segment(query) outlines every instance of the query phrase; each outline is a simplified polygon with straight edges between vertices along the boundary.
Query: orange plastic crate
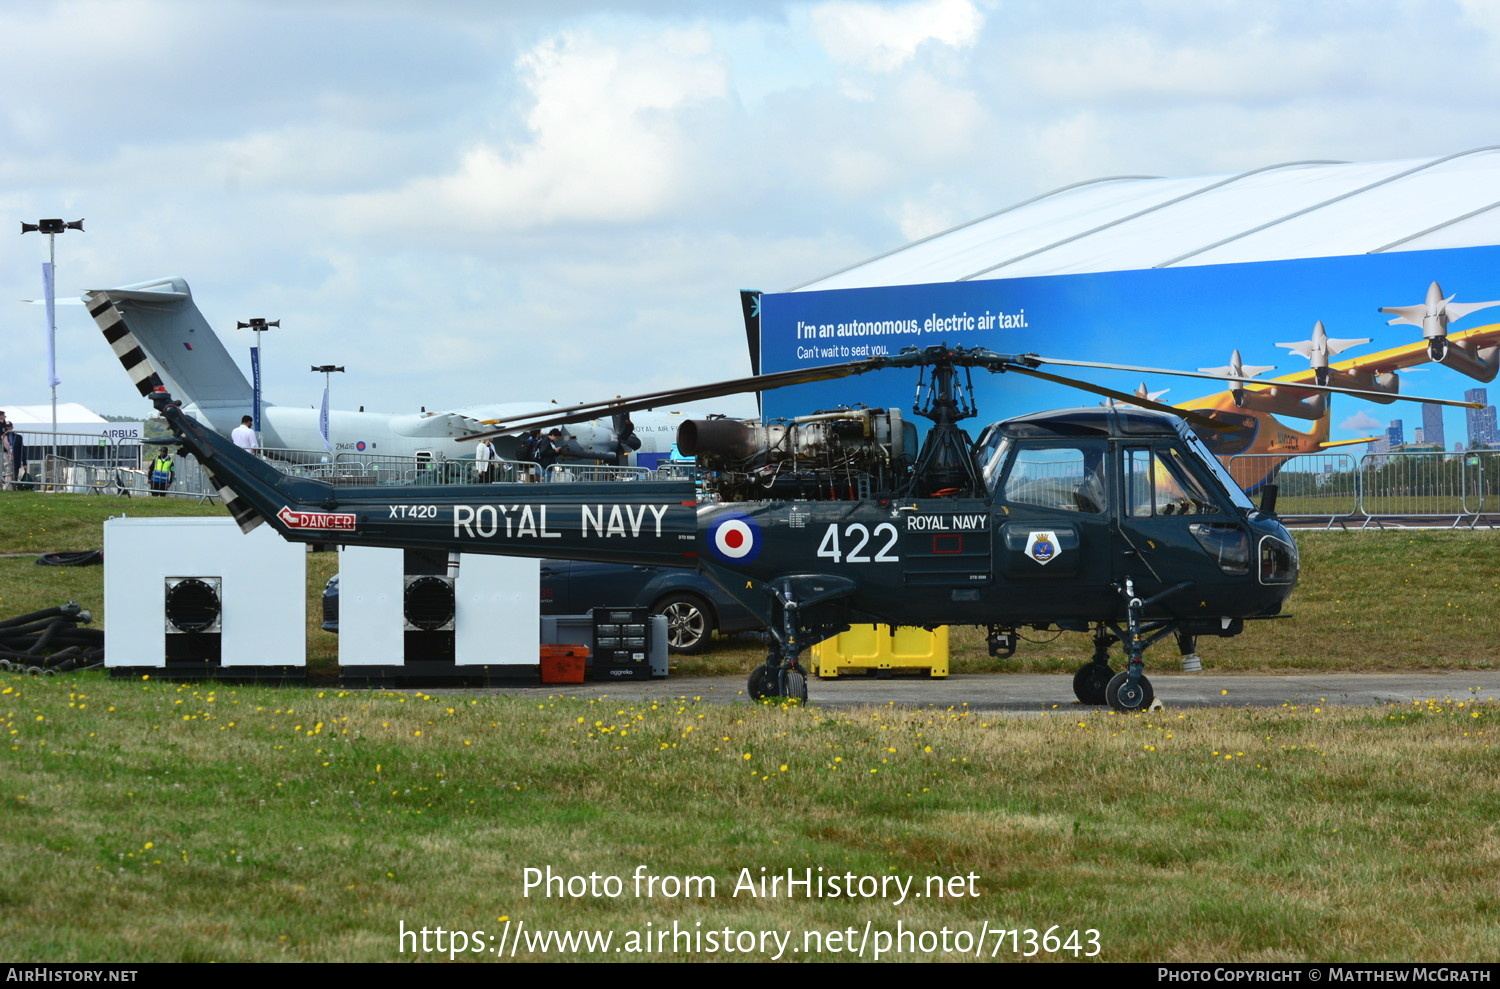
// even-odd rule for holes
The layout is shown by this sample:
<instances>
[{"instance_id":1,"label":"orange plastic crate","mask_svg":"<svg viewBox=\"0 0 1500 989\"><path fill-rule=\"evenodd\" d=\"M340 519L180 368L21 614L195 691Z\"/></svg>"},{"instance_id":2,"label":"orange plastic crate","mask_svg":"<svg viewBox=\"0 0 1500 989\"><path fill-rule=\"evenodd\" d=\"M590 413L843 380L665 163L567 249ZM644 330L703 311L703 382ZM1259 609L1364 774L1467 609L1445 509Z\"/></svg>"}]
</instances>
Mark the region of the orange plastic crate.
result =
<instances>
[{"instance_id":1,"label":"orange plastic crate","mask_svg":"<svg viewBox=\"0 0 1500 989\"><path fill-rule=\"evenodd\" d=\"M541 679L542 683L583 683L585 679L585 670L590 648L581 644L541 644L540 649L540 659Z\"/></svg>"}]
</instances>

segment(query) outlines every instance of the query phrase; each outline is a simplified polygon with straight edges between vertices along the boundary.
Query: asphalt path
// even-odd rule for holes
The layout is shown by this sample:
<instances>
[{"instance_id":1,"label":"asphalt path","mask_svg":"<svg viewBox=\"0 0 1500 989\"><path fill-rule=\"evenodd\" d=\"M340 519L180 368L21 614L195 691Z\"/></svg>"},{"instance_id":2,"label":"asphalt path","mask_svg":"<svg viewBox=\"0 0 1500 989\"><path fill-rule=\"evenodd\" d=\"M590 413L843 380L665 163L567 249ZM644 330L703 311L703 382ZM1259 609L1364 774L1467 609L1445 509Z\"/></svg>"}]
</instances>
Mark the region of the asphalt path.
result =
<instances>
[{"instance_id":1,"label":"asphalt path","mask_svg":"<svg viewBox=\"0 0 1500 989\"><path fill-rule=\"evenodd\" d=\"M1147 673L1159 701L1166 708L1401 705L1436 700L1500 700L1500 671L1373 673L1320 673L1292 675ZM1022 713L1081 707L1073 696L1071 674L965 674L936 679L910 677L809 679L809 704L842 708L892 705L916 708L995 710ZM745 677L670 677L653 680L592 681L582 684L492 689L496 693L632 700L686 699L720 703L744 703Z\"/></svg>"}]
</instances>

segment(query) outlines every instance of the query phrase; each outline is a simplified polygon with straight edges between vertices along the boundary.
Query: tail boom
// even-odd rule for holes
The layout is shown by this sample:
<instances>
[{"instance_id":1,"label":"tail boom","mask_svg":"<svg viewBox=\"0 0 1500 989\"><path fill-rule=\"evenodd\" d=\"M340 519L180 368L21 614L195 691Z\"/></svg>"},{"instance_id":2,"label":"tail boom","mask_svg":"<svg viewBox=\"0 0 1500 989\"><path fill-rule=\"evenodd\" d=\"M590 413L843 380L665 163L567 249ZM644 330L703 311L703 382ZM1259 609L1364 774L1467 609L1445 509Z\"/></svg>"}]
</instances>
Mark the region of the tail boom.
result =
<instances>
[{"instance_id":1,"label":"tail boom","mask_svg":"<svg viewBox=\"0 0 1500 989\"><path fill-rule=\"evenodd\" d=\"M538 483L348 487L288 476L238 448L158 393L157 405L184 447L202 462L225 497L226 506L246 532L264 520L291 542L429 549L470 553L683 567L697 566L696 496L692 482Z\"/></svg>"}]
</instances>

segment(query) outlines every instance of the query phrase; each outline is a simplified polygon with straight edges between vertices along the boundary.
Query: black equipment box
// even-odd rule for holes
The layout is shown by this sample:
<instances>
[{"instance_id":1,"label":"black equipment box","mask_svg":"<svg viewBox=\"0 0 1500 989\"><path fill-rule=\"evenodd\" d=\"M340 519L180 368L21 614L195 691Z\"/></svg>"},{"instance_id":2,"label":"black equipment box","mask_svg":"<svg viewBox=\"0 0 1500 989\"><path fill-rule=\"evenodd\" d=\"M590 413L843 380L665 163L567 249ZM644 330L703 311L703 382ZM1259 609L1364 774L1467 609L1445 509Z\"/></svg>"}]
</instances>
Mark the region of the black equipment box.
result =
<instances>
[{"instance_id":1,"label":"black equipment box","mask_svg":"<svg viewBox=\"0 0 1500 989\"><path fill-rule=\"evenodd\" d=\"M652 676L650 639L651 619L649 610L645 608L594 608L591 612L594 636L591 675L593 679L648 679Z\"/></svg>"}]
</instances>

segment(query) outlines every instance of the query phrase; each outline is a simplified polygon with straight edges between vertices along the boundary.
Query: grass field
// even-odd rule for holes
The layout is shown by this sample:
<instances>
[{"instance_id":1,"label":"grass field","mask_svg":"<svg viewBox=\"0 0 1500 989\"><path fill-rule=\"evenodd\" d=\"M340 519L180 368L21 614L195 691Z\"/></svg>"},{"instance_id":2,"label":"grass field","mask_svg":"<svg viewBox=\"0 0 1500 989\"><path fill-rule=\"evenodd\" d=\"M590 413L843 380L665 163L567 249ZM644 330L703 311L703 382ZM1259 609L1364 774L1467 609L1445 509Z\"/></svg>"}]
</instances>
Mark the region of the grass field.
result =
<instances>
[{"instance_id":1,"label":"grass field","mask_svg":"<svg viewBox=\"0 0 1500 989\"><path fill-rule=\"evenodd\" d=\"M88 674L39 679L0 674L0 844L9 872L0 893L0 936L11 960L139 961L439 959L400 930L465 931L465 947L503 936L521 959L848 959L857 944L901 961L1023 955L1035 928L1040 959L1096 955L1105 961L1500 961L1500 795L1493 723L1500 709L1459 697L1393 708L1199 709L1127 716L1087 709L1027 718L965 712L845 711L675 701L650 703L412 691L400 693L189 685ZM1490 533L1304 534L1304 575L1289 620L1202 645L1209 666L1254 671L1289 669L1494 668L1500 539ZM47 505L0 503L10 552L96 548L103 498L27 495ZM0 559L0 615L75 599L98 611L101 568L59 569ZM752 897L738 881L817 870L888 886L866 898ZM1086 643L1076 635L997 663L972 639L959 638L959 663L974 669L1073 669ZM620 877L619 895L525 895L526 868L566 877ZM714 953L641 941L672 926L687 932L752 932L753 950ZM738 678L759 650L725 645L681 670L726 669ZM581 929L611 934L610 951L533 943L529 937ZM894 879L931 894L926 878L939 876L948 895L899 898ZM657 880L655 895L634 895L636 870ZM663 887L693 877L692 895L667 896ZM846 943L803 941L850 929ZM999 945L994 929L1024 931Z\"/></svg>"},{"instance_id":2,"label":"grass field","mask_svg":"<svg viewBox=\"0 0 1500 989\"><path fill-rule=\"evenodd\" d=\"M1093 711L1029 718L887 709L831 713L813 709L560 699L232 688L82 677L45 679L0 676L0 710L8 743L0 755L0 840L7 864L0 933L11 960L399 960L402 927L474 931L612 931L619 949L632 931L670 927L796 932L871 928L884 932L1032 928L1089 931L1073 943L1107 961L1500 959L1500 793L1496 787L1495 708L1456 700L1385 709L1206 710L1126 716ZM957 898L823 898L734 896L743 869L756 879L810 869L859 877L963 877ZM620 895L524 895L525 868L623 879ZM711 877L693 896L634 895L636 867L657 878ZM608 954L555 947L517 957L649 960L712 957L692 950ZM960 952L893 944L890 959L957 958ZM762 960L770 949L713 957Z\"/></svg>"}]
</instances>

